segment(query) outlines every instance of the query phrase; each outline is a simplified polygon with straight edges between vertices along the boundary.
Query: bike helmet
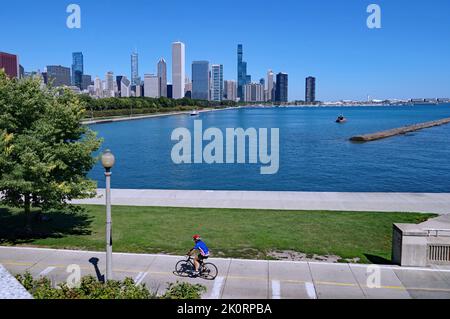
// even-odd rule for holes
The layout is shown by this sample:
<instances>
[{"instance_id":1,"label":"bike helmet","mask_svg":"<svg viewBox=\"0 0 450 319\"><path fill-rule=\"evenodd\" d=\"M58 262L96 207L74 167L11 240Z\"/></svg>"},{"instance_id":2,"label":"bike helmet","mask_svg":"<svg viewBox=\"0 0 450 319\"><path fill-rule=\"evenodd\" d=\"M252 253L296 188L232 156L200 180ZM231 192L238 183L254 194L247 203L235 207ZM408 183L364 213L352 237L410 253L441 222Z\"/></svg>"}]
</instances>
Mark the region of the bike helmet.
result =
<instances>
[{"instance_id":1,"label":"bike helmet","mask_svg":"<svg viewBox=\"0 0 450 319\"><path fill-rule=\"evenodd\" d=\"M201 238L200 235L197 234L192 237L194 240L199 240Z\"/></svg>"}]
</instances>

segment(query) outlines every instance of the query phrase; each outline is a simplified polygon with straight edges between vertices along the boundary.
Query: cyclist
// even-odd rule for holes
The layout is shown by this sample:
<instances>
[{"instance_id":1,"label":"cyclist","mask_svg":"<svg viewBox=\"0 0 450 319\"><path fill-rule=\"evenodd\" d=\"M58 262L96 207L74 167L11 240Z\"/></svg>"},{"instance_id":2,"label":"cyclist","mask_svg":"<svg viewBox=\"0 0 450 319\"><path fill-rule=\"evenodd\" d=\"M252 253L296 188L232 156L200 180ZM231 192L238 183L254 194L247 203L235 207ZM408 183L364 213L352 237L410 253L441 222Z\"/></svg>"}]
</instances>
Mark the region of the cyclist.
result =
<instances>
[{"instance_id":1,"label":"cyclist","mask_svg":"<svg viewBox=\"0 0 450 319\"><path fill-rule=\"evenodd\" d=\"M205 243L201 239L200 235L194 235L193 238L195 245L188 253L188 256L192 256L195 250L199 253L194 256L194 262L195 270L193 274L196 276L199 275L199 269L200 263L209 258L209 249Z\"/></svg>"}]
</instances>

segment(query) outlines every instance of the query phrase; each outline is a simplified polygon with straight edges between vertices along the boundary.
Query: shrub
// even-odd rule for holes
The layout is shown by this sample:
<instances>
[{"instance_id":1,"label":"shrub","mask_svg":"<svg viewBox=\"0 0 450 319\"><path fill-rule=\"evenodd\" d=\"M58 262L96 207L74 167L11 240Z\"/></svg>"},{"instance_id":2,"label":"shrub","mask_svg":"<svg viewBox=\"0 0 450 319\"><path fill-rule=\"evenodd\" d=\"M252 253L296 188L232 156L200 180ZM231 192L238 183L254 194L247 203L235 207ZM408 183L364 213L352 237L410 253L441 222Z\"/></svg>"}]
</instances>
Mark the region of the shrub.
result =
<instances>
[{"instance_id":1,"label":"shrub","mask_svg":"<svg viewBox=\"0 0 450 319\"><path fill-rule=\"evenodd\" d=\"M163 299L200 299L202 294L202 293L206 291L206 287L198 284L193 285L188 283L182 282L178 282L174 283L169 283L169 286L166 292L163 296Z\"/></svg>"},{"instance_id":2,"label":"shrub","mask_svg":"<svg viewBox=\"0 0 450 319\"><path fill-rule=\"evenodd\" d=\"M79 287L70 288L66 283L61 284L56 287L53 287L51 280L47 278L34 279L31 274L27 272L23 275L17 275L16 279L32 294L35 299L153 299L157 298L156 294L148 290L145 285L136 285L133 279L127 278L122 281L116 281L112 280L105 283L100 282L93 276L82 277ZM199 285L194 285L187 283L177 283L169 285L167 290L162 299L200 299L203 292L206 291L206 287Z\"/></svg>"}]
</instances>

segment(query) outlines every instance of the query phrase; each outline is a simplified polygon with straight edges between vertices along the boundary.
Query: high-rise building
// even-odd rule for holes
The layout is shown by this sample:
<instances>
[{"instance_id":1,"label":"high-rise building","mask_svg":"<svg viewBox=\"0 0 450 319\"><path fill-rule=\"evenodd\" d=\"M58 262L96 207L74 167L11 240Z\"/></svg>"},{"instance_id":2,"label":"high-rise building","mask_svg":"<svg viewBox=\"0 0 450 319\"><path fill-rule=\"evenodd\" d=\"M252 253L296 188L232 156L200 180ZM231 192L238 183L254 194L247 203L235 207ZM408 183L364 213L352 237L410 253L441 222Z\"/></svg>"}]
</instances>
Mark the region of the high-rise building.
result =
<instances>
[{"instance_id":1,"label":"high-rise building","mask_svg":"<svg viewBox=\"0 0 450 319\"><path fill-rule=\"evenodd\" d=\"M184 97L185 91L185 44L181 42L174 42L172 45L172 75L173 97L175 99L180 99Z\"/></svg>"},{"instance_id":2,"label":"high-rise building","mask_svg":"<svg viewBox=\"0 0 450 319\"><path fill-rule=\"evenodd\" d=\"M97 76L95 79L94 84L94 93L97 98L102 98L103 96L103 92L102 83L101 79Z\"/></svg>"},{"instance_id":3,"label":"high-rise building","mask_svg":"<svg viewBox=\"0 0 450 319\"><path fill-rule=\"evenodd\" d=\"M130 97L131 95L131 83L126 76L122 76L121 81L121 86L120 84L121 90L120 88L121 93L121 97Z\"/></svg>"},{"instance_id":4,"label":"high-rise building","mask_svg":"<svg viewBox=\"0 0 450 319\"><path fill-rule=\"evenodd\" d=\"M82 52L74 52L72 55L72 61L73 59L72 68L72 86L75 86L81 89L82 89L82 83L84 71L84 60Z\"/></svg>"},{"instance_id":5,"label":"high-rise building","mask_svg":"<svg viewBox=\"0 0 450 319\"><path fill-rule=\"evenodd\" d=\"M133 86L142 84L141 83L141 81L139 77L139 61L138 54L137 52L133 52L131 55L131 85Z\"/></svg>"},{"instance_id":6,"label":"high-rise building","mask_svg":"<svg viewBox=\"0 0 450 319\"><path fill-rule=\"evenodd\" d=\"M251 76L247 74L247 62L243 61L243 45L239 43L237 52L238 60L238 68L237 73L238 82L237 93L238 97L242 100L244 100L244 86L247 84L251 83Z\"/></svg>"},{"instance_id":7,"label":"high-rise building","mask_svg":"<svg viewBox=\"0 0 450 319\"><path fill-rule=\"evenodd\" d=\"M224 82L224 100L232 101L236 101L237 97L237 90L236 81L234 81L228 80Z\"/></svg>"},{"instance_id":8,"label":"high-rise building","mask_svg":"<svg viewBox=\"0 0 450 319\"><path fill-rule=\"evenodd\" d=\"M276 102L287 103L288 101L288 74L284 73L278 73L276 77L276 93L275 100Z\"/></svg>"},{"instance_id":9,"label":"high-rise building","mask_svg":"<svg viewBox=\"0 0 450 319\"><path fill-rule=\"evenodd\" d=\"M123 76L121 74L120 76L116 76L116 84L118 92L118 96L121 97L121 88L122 84L121 86Z\"/></svg>"},{"instance_id":10,"label":"high-rise building","mask_svg":"<svg viewBox=\"0 0 450 319\"><path fill-rule=\"evenodd\" d=\"M274 95L273 97L274 85L274 74L272 70L269 70L267 74L266 85L265 84L266 94L266 101L273 101Z\"/></svg>"},{"instance_id":11,"label":"high-rise building","mask_svg":"<svg viewBox=\"0 0 450 319\"><path fill-rule=\"evenodd\" d=\"M158 69L159 89L159 93L157 94L161 97L167 97L167 65L166 61L162 58L161 58L158 63L157 69Z\"/></svg>"},{"instance_id":12,"label":"high-rise building","mask_svg":"<svg viewBox=\"0 0 450 319\"><path fill-rule=\"evenodd\" d=\"M187 77L186 76L185 83L185 97L188 98L192 98L192 81Z\"/></svg>"},{"instance_id":13,"label":"high-rise building","mask_svg":"<svg viewBox=\"0 0 450 319\"><path fill-rule=\"evenodd\" d=\"M192 99L205 100L210 100L210 69L208 61L194 61L192 64Z\"/></svg>"},{"instance_id":14,"label":"high-rise building","mask_svg":"<svg viewBox=\"0 0 450 319\"><path fill-rule=\"evenodd\" d=\"M105 78L105 82L106 84L104 97L113 97L115 96L114 85L114 76L113 72L107 72Z\"/></svg>"},{"instance_id":15,"label":"high-rise building","mask_svg":"<svg viewBox=\"0 0 450 319\"><path fill-rule=\"evenodd\" d=\"M17 55L7 53L3 52L0 52L0 69L4 69L7 76L11 78L16 78L18 77L20 73L19 66L19 60Z\"/></svg>"},{"instance_id":16,"label":"high-rise building","mask_svg":"<svg viewBox=\"0 0 450 319\"><path fill-rule=\"evenodd\" d=\"M159 96L159 78L157 75L151 74L145 74L144 77L144 95L145 97L158 98Z\"/></svg>"},{"instance_id":17,"label":"high-rise building","mask_svg":"<svg viewBox=\"0 0 450 319\"><path fill-rule=\"evenodd\" d=\"M263 85L259 83L249 83L251 84L246 84L244 87L244 101L247 102L263 102L264 100L264 85Z\"/></svg>"},{"instance_id":18,"label":"high-rise building","mask_svg":"<svg viewBox=\"0 0 450 319\"><path fill-rule=\"evenodd\" d=\"M21 79L25 77L25 70L23 66L19 64L19 78Z\"/></svg>"},{"instance_id":19,"label":"high-rise building","mask_svg":"<svg viewBox=\"0 0 450 319\"><path fill-rule=\"evenodd\" d=\"M47 66L47 71L48 81L55 87L67 86L71 86L71 73L70 68L65 67L61 66Z\"/></svg>"},{"instance_id":20,"label":"high-rise building","mask_svg":"<svg viewBox=\"0 0 450 319\"><path fill-rule=\"evenodd\" d=\"M172 84L168 84L167 87L167 97L171 99L173 98L173 86Z\"/></svg>"},{"instance_id":21,"label":"high-rise building","mask_svg":"<svg viewBox=\"0 0 450 319\"><path fill-rule=\"evenodd\" d=\"M92 84L92 80L91 75L87 75L83 74L81 84L81 90L87 90L90 85Z\"/></svg>"},{"instance_id":22,"label":"high-rise building","mask_svg":"<svg viewBox=\"0 0 450 319\"><path fill-rule=\"evenodd\" d=\"M310 76L306 78L305 93L305 101L308 103L314 103L316 100L316 80L315 78Z\"/></svg>"},{"instance_id":23,"label":"high-rise building","mask_svg":"<svg viewBox=\"0 0 450 319\"><path fill-rule=\"evenodd\" d=\"M221 101L223 98L224 91L223 72L223 65L219 64L215 64L211 66L211 94L210 99L213 101Z\"/></svg>"}]
</instances>

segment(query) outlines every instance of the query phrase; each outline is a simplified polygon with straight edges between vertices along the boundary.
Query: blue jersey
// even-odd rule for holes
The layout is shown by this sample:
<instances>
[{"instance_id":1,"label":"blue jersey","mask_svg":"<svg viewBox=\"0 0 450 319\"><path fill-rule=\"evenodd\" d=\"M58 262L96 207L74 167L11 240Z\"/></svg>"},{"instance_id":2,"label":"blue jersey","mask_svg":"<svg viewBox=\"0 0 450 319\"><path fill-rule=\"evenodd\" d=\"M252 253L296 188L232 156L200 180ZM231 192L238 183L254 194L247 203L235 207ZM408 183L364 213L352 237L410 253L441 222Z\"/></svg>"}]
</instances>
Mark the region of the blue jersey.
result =
<instances>
[{"instance_id":1,"label":"blue jersey","mask_svg":"<svg viewBox=\"0 0 450 319\"><path fill-rule=\"evenodd\" d=\"M209 256L209 250L206 244L202 241L198 241L195 246L194 248L195 250L199 250L201 255L204 256Z\"/></svg>"}]
</instances>

